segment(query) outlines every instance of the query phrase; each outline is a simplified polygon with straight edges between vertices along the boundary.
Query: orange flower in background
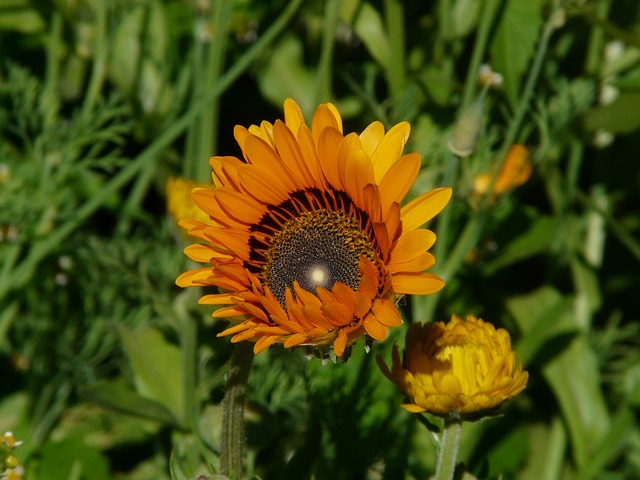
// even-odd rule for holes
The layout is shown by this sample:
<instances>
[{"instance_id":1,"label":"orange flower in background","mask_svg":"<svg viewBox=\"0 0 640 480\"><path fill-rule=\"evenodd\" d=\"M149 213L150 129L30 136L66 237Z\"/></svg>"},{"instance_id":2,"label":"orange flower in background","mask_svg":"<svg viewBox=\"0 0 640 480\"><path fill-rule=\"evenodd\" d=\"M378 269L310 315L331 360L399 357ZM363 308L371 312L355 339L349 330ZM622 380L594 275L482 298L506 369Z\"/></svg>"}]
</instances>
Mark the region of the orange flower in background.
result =
<instances>
[{"instance_id":1,"label":"orange flower in background","mask_svg":"<svg viewBox=\"0 0 640 480\"><path fill-rule=\"evenodd\" d=\"M517 395L526 387L528 376L521 363L517 366L515 354L511 349L510 335L502 328L496 329L493 325L469 315L466 322L454 315L449 323L437 322L412 325L407 332L405 349L402 361L395 345L391 370L378 358L379 365L384 374L406 395L410 402L401 406L412 413L426 412L451 418L458 418L491 410Z\"/></svg>"},{"instance_id":2,"label":"orange flower in background","mask_svg":"<svg viewBox=\"0 0 640 480\"><path fill-rule=\"evenodd\" d=\"M340 357L356 339L364 335L377 340L386 339L388 328L402 324L395 302L400 294L429 294L440 290L444 283L439 277L423 272L436 262L428 251L435 241L434 232L419 228L443 209L450 199L451 189L441 188L425 193L402 207L400 203L412 185L420 169L420 155L402 153L410 131L409 123L403 122L386 131L380 122L374 122L360 134L343 134L341 117L335 106L329 103L318 106L309 129L297 104L289 98L284 104L284 121L235 128L234 135L243 152L244 161L233 157L215 157L211 159L215 189L195 189L192 199L209 217L209 221L183 219L179 224L204 243L186 247L185 252L190 258L207 266L184 273L175 282L181 286L216 286L220 292L203 296L199 303L220 306L212 316L232 319L233 325L218 335L233 335L232 342L253 341L256 354L276 342L288 347L303 345L332 349Z\"/></svg>"},{"instance_id":3,"label":"orange flower in background","mask_svg":"<svg viewBox=\"0 0 640 480\"><path fill-rule=\"evenodd\" d=\"M195 205L191 198L192 191L196 188L205 188L212 189L211 185L207 183L203 183L185 179L180 177L170 177L167 181L165 189L167 200L167 209L174 221L177 223L184 219L194 219L204 223L208 223L209 219L208 215Z\"/></svg>"},{"instance_id":4,"label":"orange flower in background","mask_svg":"<svg viewBox=\"0 0 640 480\"><path fill-rule=\"evenodd\" d=\"M478 195L486 194L491 187L490 198L492 199L508 190L524 184L530 177L532 172L532 167L528 150L524 145L516 144L510 147L506 155L501 168L492 186L493 173L484 173L475 177L474 182L474 192Z\"/></svg>"}]
</instances>

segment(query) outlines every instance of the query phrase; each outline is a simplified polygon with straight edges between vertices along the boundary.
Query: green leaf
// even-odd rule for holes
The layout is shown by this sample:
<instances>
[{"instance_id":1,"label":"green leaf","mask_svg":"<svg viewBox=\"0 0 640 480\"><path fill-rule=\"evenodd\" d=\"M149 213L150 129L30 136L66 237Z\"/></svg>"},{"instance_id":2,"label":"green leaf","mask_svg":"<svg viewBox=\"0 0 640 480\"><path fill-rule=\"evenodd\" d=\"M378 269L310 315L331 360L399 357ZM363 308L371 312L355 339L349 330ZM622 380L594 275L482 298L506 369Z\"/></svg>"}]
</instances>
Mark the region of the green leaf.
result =
<instances>
[{"instance_id":1,"label":"green leaf","mask_svg":"<svg viewBox=\"0 0 640 480\"><path fill-rule=\"evenodd\" d=\"M174 425L178 424L176 419L166 407L155 401L147 399L117 383L104 381L88 386L84 386L79 389L79 395L85 400L96 404L106 408L122 412L131 415L157 421L163 424Z\"/></svg>"},{"instance_id":2,"label":"green leaf","mask_svg":"<svg viewBox=\"0 0 640 480\"><path fill-rule=\"evenodd\" d=\"M498 270L514 263L531 257L545 251L554 239L550 232L556 231L558 220L551 217L540 217L533 220L534 222L528 230L520 234L512 241L503 246L500 250L500 255L485 266L486 275L491 275Z\"/></svg>"},{"instance_id":3,"label":"green leaf","mask_svg":"<svg viewBox=\"0 0 640 480\"><path fill-rule=\"evenodd\" d=\"M183 420L184 412L184 397L182 393L183 382L179 348L167 342L159 331L151 328L144 328L131 331L120 325L118 330L126 353L129 359L134 372L134 378L137 390L143 396L153 400L165 406L173 415L177 419Z\"/></svg>"},{"instance_id":4,"label":"green leaf","mask_svg":"<svg viewBox=\"0 0 640 480\"><path fill-rule=\"evenodd\" d=\"M97 480L108 480L112 478L109 472L108 461L97 449L87 446L82 438L69 438L59 442L51 442L44 445L40 451L40 459L39 470L44 474L38 478L52 480L86 479Z\"/></svg>"},{"instance_id":5,"label":"green leaf","mask_svg":"<svg viewBox=\"0 0 640 480\"><path fill-rule=\"evenodd\" d=\"M630 133L640 128L640 116L638 113L640 110L640 92L634 91L621 93L611 104L594 109L589 112L585 115L584 124L588 130L604 129L615 134L621 134Z\"/></svg>"},{"instance_id":6,"label":"green leaf","mask_svg":"<svg viewBox=\"0 0 640 480\"><path fill-rule=\"evenodd\" d=\"M525 71L534 52L540 29L543 20L541 12L542 2L538 0L507 0L500 20L490 46L491 60L492 69L503 75L505 92L513 107L517 104L522 76Z\"/></svg>"},{"instance_id":7,"label":"green leaf","mask_svg":"<svg viewBox=\"0 0 640 480\"><path fill-rule=\"evenodd\" d=\"M558 402L569 429L575 461L579 467L587 462L592 452L596 450L605 434L609 431L610 420L602 389L597 356L585 334L578 334L564 349L544 366L543 373ZM580 332L580 326L571 309L561 307L566 300L556 289L545 287L525 295L511 298L507 304L516 321L525 334L524 337L537 333L541 324L553 326L543 330L545 334L552 330L556 332L567 331Z\"/></svg>"},{"instance_id":8,"label":"green leaf","mask_svg":"<svg viewBox=\"0 0 640 480\"><path fill-rule=\"evenodd\" d=\"M364 2L361 6L354 24L354 29L375 61L385 70L388 64L391 50L385 29L383 19L376 9L368 3Z\"/></svg>"},{"instance_id":9,"label":"green leaf","mask_svg":"<svg viewBox=\"0 0 640 480\"><path fill-rule=\"evenodd\" d=\"M258 77L258 85L263 96L280 108L285 98L292 97L299 103L304 112L308 113L312 111L315 80L313 73L305 67L303 59L303 48L302 43L298 37L286 34L274 48L268 63L260 73Z\"/></svg>"},{"instance_id":10,"label":"green leaf","mask_svg":"<svg viewBox=\"0 0 640 480\"><path fill-rule=\"evenodd\" d=\"M183 472L176 459L174 452L172 452L170 460L170 471L172 480L188 480L188 478Z\"/></svg>"}]
</instances>

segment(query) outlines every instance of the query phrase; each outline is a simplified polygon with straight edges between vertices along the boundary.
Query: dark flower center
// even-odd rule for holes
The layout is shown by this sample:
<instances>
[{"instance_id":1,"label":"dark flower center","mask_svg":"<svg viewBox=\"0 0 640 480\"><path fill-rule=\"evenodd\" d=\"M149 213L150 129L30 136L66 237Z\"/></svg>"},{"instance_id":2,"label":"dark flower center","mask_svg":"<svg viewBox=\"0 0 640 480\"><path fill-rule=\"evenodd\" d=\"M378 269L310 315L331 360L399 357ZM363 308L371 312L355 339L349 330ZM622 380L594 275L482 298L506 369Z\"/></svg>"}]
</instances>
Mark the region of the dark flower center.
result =
<instances>
[{"instance_id":1,"label":"dark flower center","mask_svg":"<svg viewBox=\"0 0 640 480\"><path fill-rule=\"evenodd\" d=\"M368 236L353 217L340 211L318 210L304 213L288 221L280 231L274 235L265 256L266 262L262 272L264 281L281 304L285 305L285 294L287 286L293 291L294 280L298 282L303 289L315 294L318 286L330 290L336 282L341 282L353 289L357 289L360 279L358 267L361 254L374 261L374 249Z\"/></svg>"}]
</instances>

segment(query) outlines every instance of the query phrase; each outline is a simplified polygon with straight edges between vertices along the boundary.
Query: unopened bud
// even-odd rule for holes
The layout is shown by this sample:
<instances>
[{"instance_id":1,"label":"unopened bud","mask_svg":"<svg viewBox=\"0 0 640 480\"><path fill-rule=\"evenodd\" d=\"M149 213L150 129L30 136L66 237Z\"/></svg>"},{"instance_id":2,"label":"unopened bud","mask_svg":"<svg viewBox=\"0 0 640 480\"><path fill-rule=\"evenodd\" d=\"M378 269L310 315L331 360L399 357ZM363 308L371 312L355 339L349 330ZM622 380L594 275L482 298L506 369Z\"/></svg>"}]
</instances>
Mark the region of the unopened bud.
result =
<instances>
[{"instance_id":1,"label":"unopened bud","mask_svg":"<svg viewBox=\"0 0 640 480\"><path fill-rule=\"evenodd\" d=\"M479 134L482 126L483 108L482 98L470 107L464 111L453 127L447 146L451 152L460 157L467 157L475 150Z\"/></svg>"}]
</instances>

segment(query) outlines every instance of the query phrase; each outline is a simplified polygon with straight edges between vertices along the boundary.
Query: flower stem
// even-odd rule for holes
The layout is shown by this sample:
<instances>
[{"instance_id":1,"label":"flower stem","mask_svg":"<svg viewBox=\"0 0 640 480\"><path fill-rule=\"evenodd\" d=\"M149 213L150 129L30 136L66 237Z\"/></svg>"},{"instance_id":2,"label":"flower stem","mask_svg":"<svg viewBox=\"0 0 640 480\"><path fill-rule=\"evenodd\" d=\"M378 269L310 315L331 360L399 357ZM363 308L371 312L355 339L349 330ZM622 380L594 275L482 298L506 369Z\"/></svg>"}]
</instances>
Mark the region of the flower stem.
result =
<instances>
[{"instance_id":1,"label":"flower stem","mask_svg":"<svg viewBox=\"0 0 640 480\"><path fill-rule=\"evenodd\" d=\"M452 480L454 476L457 456L459 448L459 443L461 428L461 422L456 420L452 421L446 420L441 439L435 476L434 480Z\"/></svg>"},{"instance_id":2,"label":"flower stem","mask_svg":"<svg viewBox=\"0 0 640 480\"><path fill-rule=\"evenodd\" d=\"M236 345L231 358L229 371L227 375L225 396L223 402L223 417L221 447L221 474L231 479L241 479L243 474L244 426L244 407L248 380L252 362L254 355L252 342L241 342Z\"/></svg>"}]
</instances>

